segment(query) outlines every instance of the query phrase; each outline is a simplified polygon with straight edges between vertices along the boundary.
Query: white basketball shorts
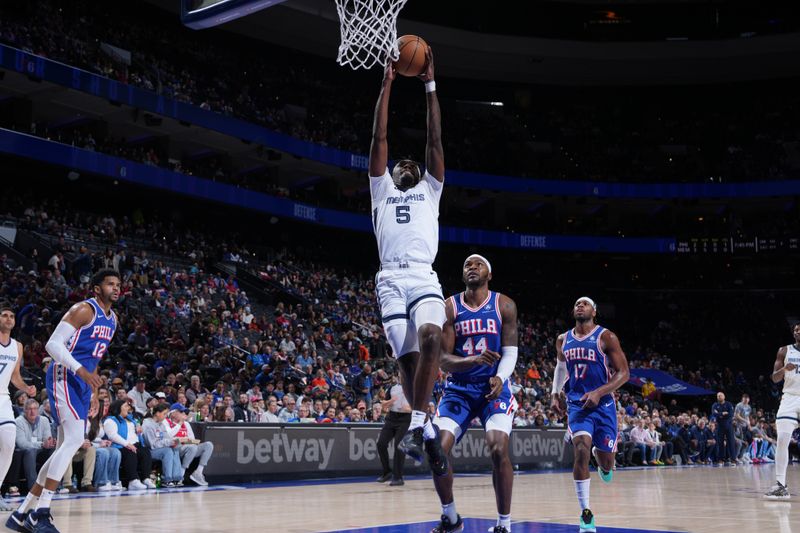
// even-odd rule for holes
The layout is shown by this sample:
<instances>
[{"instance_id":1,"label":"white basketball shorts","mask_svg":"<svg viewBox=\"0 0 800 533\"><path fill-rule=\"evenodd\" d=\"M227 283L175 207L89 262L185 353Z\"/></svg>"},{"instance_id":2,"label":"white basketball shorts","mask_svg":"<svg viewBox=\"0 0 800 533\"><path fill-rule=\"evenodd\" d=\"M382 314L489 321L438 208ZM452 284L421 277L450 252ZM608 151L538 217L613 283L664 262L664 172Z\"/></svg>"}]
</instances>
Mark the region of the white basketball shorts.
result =
<instances>
[{"instance_id":1,"label":"white basketball shorts","mask_svg":"<svg viewBox=\"0 0 800 533\"><path fill-rule=\"evenodd\" d=\"M800 422L800 396L787 393L784 393L782 397L776 417L776 421L779 422L782 420L791 421L797 426Z\"/></svg>"},{"instance_id":2,"label":"white basketball shorts","mask_svg":"<svg viewBox=\"0 0 800 533\"><path fill-rule=\"evenodd\" d=\"M446 320L444 300L437 274L430 267L416 268L382 269L376 276L376 291L383 324L395 357L399 357L413 351L419 351L417 340L417 330L420 325L414 323L415 311L423 304L432 302L436 304L434 309L425 308L426 322L442 326ZM404 331L398 331L402 325Z\"/></svg>"}]
</instances>

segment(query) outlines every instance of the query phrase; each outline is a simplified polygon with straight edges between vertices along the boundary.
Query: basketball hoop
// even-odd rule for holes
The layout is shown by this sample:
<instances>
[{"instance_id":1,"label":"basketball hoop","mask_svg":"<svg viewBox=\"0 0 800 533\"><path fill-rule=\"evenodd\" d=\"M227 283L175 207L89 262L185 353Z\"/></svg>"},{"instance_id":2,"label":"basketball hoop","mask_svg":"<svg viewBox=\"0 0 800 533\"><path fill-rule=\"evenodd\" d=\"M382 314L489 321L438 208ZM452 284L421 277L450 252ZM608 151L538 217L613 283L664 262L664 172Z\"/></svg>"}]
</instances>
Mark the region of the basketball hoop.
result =
<instances>
[{"instance_id":1,"label":"basketball hoop","mask_svg":"<svg viewBox=\"0 0 800 533\"><path fill-rule=\"evenodd\" d=\"M407 0L335 0L340 21L341 43L338 51L337 62L343 66L349 65L354 71L360 68L369 69L377 64L384 66L389 59L396 61L399 57L399 51L396 43L397 37L396 20Z\"/></svg>"}]
</instances>

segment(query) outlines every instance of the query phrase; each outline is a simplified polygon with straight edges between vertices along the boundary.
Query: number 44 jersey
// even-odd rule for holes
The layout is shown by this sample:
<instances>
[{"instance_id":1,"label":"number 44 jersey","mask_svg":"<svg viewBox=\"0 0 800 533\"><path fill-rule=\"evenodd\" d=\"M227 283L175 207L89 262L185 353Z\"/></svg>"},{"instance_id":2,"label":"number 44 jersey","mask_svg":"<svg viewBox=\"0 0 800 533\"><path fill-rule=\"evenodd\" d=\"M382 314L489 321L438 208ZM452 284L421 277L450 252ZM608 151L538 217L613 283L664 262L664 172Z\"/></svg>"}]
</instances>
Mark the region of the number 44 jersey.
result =
<instances>
[{"instance_id":1,"label":"number 44 jersey","mask_svg":"<svg viewBox=\"0 0 800 533\"><path fill-rule=\"evenodd\" d=\"M451 301L455 314L454 326L455 334L455 354L464 357L479 355L487 350L501 353L501 343L502 321L499 308L499 292L489 291L486 300L476 308L469 307L464 300L464 292L451 297ZM499 362L492 365L478 365L466 372L452 373L451 379L458 382L487 383L490 377L496 375Z\"/></svg>"},{"instance_id":2,"label":"number 44 jersey","mask_svg":"<svg viewBox=\"0 0 800 533\"><path fill-rule=\"evenodd\" d=\"M378 246L380 262L384 265L394 263L413 263L432 265L438 252L439 230L439 204L444 184L425 171L419 183L405 192L397 189L388 170L382 177L370 177L372 220Z\"/></svg>"}]
</instances>

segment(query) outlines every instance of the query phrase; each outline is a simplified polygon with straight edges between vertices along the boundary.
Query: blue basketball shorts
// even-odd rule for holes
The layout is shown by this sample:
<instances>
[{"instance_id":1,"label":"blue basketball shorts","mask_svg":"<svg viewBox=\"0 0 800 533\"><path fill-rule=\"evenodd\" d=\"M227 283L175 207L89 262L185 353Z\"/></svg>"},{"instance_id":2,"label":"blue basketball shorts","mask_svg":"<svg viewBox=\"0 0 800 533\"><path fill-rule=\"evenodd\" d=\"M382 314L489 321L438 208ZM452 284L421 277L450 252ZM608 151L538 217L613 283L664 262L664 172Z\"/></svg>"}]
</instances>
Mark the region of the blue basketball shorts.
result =
<instances>
[{"instance_id":1,"label":"blue basketball shorts","mask_svg":"<svg viewBox=\"0 0 800 533\"><path fill-rule=\"evenodd\" d=\"M618 429L615 402L611 400L604 399L598 407L591 409L584 409L579 405L568 403L568 430L570 438L581 435L588 435L592 440L593 444L599 451L616 452Z\"/></svg>"},{"instance_id":2,"label":"blue basketball shorts","mask_svg":"<svg viewBox=\"0 0 800 533\"><path fill-rule=\"evenodd\" d=\"M501 393L497 399L489 400L485 397L491 389L487 382L481 383L464 383L448 382L443 395L437 407L436 418L440 419L445 418L452 420L457 426L455 438L459 441L469 427L472 420L478 417L485 429L488 420L495 415L502 415L511 418L518 407L516 400L511 392L509 382L505 382Z\"/></svg>"}]
</instances>

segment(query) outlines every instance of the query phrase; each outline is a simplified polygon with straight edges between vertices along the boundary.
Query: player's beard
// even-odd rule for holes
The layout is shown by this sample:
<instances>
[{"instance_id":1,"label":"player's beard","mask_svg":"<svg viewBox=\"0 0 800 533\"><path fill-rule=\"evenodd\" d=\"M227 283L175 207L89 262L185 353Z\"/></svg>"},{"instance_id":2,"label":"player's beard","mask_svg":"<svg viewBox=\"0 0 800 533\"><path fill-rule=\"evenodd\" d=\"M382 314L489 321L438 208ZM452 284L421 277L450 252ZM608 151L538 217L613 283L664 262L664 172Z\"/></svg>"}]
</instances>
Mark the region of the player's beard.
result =
<instances>
[{"instance_id":1,"label":"player's beard","mask_svg":"<svg viewBox=\"0 0 800 533\"><path fill-rule=\"evenodd\" d=\"M399 183L399 188L406 190L414 186L416 180L413 174L409 172L405 172L400 176Z\"/></svg>"},{"instance_id":2,"label":"player's beard","mask_svg":"<svg viewBox=\"0 0 800 533\"><path fill-rule=\"evenodd\" d=\"M577 322L583 324L591 321L593 317L589 316L579 316L575 315L574 317L576 321Z\"/></svg>"}]
</instances>

